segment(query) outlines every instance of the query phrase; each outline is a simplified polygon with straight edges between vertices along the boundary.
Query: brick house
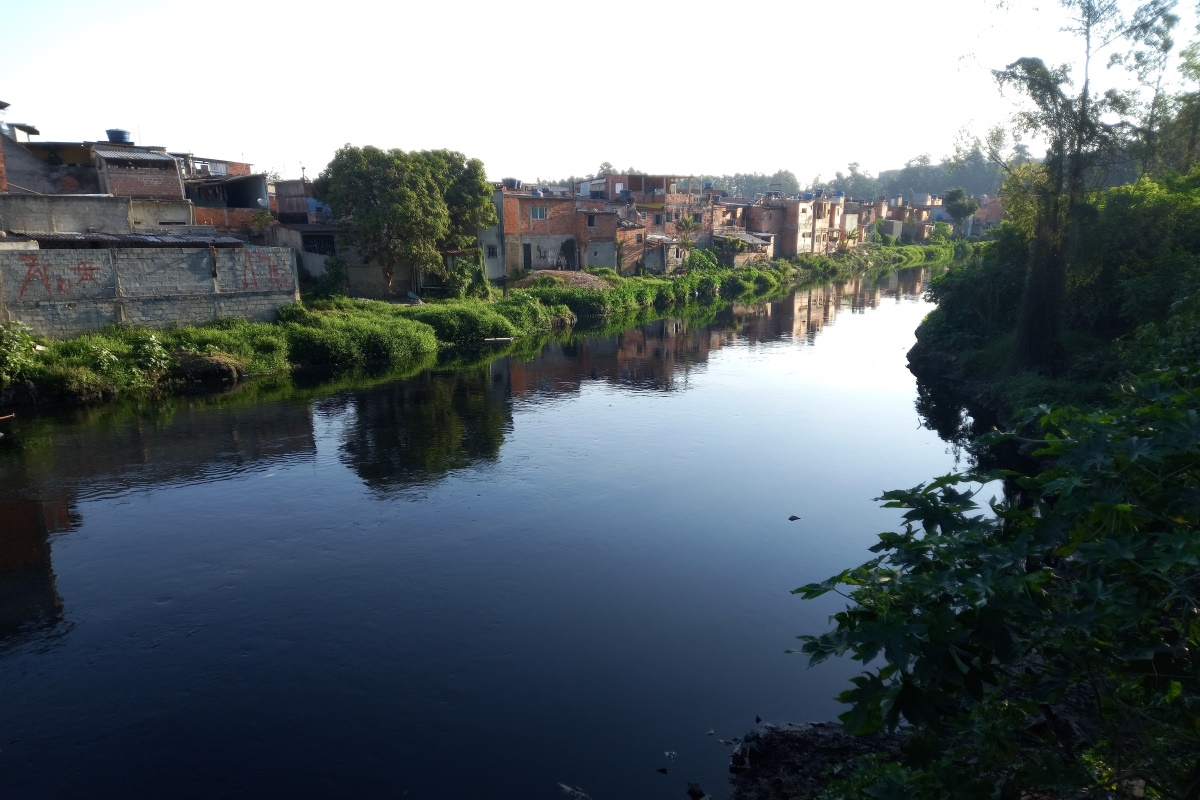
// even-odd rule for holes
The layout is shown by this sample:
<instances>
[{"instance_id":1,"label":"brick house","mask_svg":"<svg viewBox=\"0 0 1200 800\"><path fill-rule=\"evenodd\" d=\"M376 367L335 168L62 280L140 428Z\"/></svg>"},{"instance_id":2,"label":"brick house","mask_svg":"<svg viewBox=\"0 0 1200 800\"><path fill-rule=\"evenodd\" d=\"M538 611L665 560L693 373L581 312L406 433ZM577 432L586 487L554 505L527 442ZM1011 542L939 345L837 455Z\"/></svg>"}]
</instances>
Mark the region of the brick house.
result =
<instances>
[{"instance_id":1,"label":"brick house","mask_svg":"<svg viewBox=\"0 0 1200 800\"><path fill-rule=\"evenodd\" d=\"M539 189L528 192L501 190L501 222L504 240L504 253L506 273L512 273L520 270L577 268L578 260L575 254L577 243L576 199L570 196L545 196Z\"/></svg>"}]
</instances>

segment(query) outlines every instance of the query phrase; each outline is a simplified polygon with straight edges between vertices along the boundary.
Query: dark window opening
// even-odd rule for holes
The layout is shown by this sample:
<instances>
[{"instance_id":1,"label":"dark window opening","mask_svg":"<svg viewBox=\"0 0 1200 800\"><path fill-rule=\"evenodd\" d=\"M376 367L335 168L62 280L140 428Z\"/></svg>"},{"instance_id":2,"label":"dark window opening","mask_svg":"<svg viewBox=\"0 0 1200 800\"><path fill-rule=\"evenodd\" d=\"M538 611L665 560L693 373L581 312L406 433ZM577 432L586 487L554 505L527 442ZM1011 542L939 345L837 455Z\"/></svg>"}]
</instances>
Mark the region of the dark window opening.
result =
<instances>
[{"instance_id":1,"label":"dark window opening","mask_svg":"<svg viewBox=\"0 0 1200 800\"><path fill-rule=\"evenodd\" d=\"M311 234L302 236L302 248L303 252L326 256L330 256L336 254L336 245L335 236L331 235L318 235Z\"/></svg>"}]
</instances>

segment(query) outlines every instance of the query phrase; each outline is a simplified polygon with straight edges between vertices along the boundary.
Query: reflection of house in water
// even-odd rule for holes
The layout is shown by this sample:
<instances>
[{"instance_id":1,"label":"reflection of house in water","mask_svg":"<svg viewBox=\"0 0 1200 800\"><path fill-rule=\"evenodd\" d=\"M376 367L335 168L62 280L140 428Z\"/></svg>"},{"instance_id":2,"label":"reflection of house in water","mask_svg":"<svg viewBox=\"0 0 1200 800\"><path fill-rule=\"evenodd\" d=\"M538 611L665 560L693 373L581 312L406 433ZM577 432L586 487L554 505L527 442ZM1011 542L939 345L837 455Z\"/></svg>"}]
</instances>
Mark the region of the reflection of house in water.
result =
<instances>
[{"instance_id":1,"label":"reflection of house in water","mask_svg":"<svg viewBox=\"0 0 1200 800\"><path fill-rule=\"evenodd\" d=\"M706 362L710 351L721 346L721 334L706 327L695 327L675 319L661 319L611 336L582 338L567 342L549 342L537 358L525 362L509 359L508 369L513 396L519 398L540 394L576 393L585 381L602 381L622 387L668 391L675 389L694 365Z\"/></svg>"},{"instance_id":2,"label":"reflection of house in water","mask_svg":"<svg viewBox=\"0 0 1200 800\"><path fill-rule=\"evenodd\" d=\"M835 321L842 294L841 287L834 285L826 285L797 291L783 300L773 303L778 330L797 340L803 340L811 343L824 326Z\"/></svg>"},{"instance_id":3,"label":"reflection of house in water","mask_svg":"<svg viewBox=\"0 0 1200 800\"><path fill-rule=\"evenodd\" d=\"M144 489L238 472L256 464L315 452L311 410L306 403L263 403L224 408L188 406L153 416L143 416L117 407L89 412L78 421L23 419L18 436L0 450L0 646L14 636L52 629L62 619L63 601L56 592L49 535L71 531L81 522L74 510L77 498L95 491Z\"/></svg>"},{"instance_id":4,"label":"reflection of house in water","mask_svg":"<svg viewBox=\"0 0 1200 800\"><path fill-rule=\"evenodd\" d=\"M65 497L51 501L38 501L29 499L0 500L0 518L3 522L3 529L0 533L0 647L19 635L29 635L54 627L62 620L63 602L56 589L49 540L50 534L68 531L73 527L71 504Z\"/></svg>"}]
</instances>

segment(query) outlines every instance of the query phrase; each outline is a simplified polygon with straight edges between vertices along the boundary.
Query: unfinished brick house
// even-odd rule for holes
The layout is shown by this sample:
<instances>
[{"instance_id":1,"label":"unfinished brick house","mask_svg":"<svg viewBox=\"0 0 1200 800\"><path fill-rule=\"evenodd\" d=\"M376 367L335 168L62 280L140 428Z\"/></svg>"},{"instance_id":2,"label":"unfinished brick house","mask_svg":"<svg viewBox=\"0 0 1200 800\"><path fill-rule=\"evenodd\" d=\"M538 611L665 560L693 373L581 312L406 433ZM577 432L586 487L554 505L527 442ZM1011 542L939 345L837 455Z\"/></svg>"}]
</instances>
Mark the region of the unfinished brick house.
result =
<instances>
[{"instance_id":1,"label":"unfinished brick house","mask_svg":"<svg viewBox=\"0 0 1200 800\"><path fill-rule=\"evenodd\" d=\"M546 196L539 190L505 189L500 190L500 217L504 239L504 254L506 274L520 270L578 268L577 241L576 198L569 196Z\"/></svg>"}]
</instances>

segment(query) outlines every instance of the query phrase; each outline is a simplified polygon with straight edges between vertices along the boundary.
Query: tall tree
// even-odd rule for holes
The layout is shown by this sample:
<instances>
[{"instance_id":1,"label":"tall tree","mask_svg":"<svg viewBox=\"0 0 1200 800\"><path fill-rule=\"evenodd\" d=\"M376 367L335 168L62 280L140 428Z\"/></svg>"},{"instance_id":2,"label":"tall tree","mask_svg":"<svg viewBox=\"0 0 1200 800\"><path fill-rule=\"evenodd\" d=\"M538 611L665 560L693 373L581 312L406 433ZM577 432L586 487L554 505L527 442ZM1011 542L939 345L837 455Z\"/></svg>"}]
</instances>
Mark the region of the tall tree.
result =
<instances>
[{"instance_id":1,"label":"tall tree","mask_svg":"<svg viewBox=\"0 0 1200 800\"><path fill-rule=\"evenodd\" d=\"M1115 44L1124 43L1135 49L1152 40L1158 19L1172 9L1174 0L1151 0L1138 8L1132 18L1126 19L1116 0L1059 0L1073 18L1070 30L1082 40L1082 74L1077 93L1067 67L1049 68L1040 58L1023 58L993 73L1001 88L1014 87L1028 98L1033 108L1018 115L1017 122L1020 130L1038 134L1047 140L1046 181L1042 186L1034 239L1019 315L1016 336L1015 365L1019 368L1055 371L1061 366L1063 319L1069 249L1075 244L1073 219L1082 212L1089 173L1109 155L1126 144L1128 102L1115 91L1096 92L1092 84L1092 61Z\"/></svg>"},{"instance_id":2,"label":"tall tree","mask_svg":"<svg viewBox=\"0 0 1200 800\"><path fill-rule=\"evenodd\" d=\"M964 222L974 214L979 208L979 202L967 196L966 191L960 187L949 189L944 195L943 204L946 210L955 221L961 233L965 233L963 226Z\"/></svg>"},{"instance_id":3,"label":"tall tree","mask_svg":"<svg viewBox=\"0 0 1200 800\"><path fill-rule=\"evenodd\" d=\"M389 293L395 271L403 262L446 278L448 272L443 259L443 251L475 247L478 228L497 224L491 198L492 190L485 177L482 163L449 150L406 152L398 149L384 150L372 146L356 147L348 144L340 148L314 184L314 195L328 203L345 226L350 242L381 267Z\"/></svg>"}]
</instances>

